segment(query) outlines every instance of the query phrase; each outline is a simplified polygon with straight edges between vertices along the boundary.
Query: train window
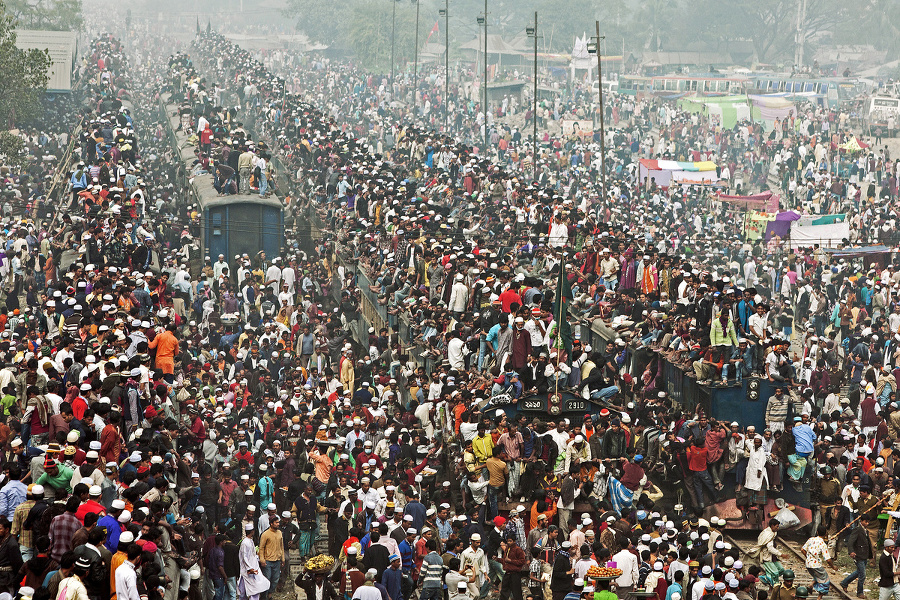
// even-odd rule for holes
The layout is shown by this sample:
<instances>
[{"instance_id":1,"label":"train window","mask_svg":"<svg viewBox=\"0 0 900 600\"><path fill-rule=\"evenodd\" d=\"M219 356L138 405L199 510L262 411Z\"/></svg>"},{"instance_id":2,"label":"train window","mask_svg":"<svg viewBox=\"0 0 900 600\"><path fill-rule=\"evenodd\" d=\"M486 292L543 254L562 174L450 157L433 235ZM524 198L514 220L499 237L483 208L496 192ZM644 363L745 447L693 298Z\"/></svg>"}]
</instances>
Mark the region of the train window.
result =
<instances>
[{"instance_id":1,"label":"train window","mask_svg":"<svg viewBox=\"0 0 900 600\"><path fill-rule=\"evenodd\" d=\"M810 92L814 91L814 84L812 83L807 83L805 86L805 90L803 91Z\"/></svg>"},{"instance_id":2,"label":"train window","mask_svg":"<svg viewBox=\"0 0 900 600\"><path fill-rule=\"evenodd\" d=\"M222 213L212 213L212 235L217 236L222 236Z\"/></svg>"}]
</instances>

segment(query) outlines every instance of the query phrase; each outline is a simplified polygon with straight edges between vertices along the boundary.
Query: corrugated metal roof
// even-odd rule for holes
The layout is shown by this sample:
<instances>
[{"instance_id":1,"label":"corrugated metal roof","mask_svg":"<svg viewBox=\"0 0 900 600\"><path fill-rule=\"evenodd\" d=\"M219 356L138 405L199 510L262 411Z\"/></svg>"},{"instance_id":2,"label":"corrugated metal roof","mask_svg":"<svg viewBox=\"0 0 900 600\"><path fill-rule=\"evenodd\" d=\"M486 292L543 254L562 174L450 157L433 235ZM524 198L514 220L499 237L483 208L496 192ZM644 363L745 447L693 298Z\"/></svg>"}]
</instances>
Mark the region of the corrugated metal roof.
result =
<instances>
[{"instance_id":1,"label":"corrugated metal roof","mask_svg":"<svg viewBox=\"0 0 900 600\"><path fill-rule=\"evenodd\" d=\"M24 50L32 49L47 50L51 60L47 89L54 92L71 91L71 82L72 72L77 52L77 33L64 31L26 30L15 29L17 47Z\"/></svg>"}]
</instances>

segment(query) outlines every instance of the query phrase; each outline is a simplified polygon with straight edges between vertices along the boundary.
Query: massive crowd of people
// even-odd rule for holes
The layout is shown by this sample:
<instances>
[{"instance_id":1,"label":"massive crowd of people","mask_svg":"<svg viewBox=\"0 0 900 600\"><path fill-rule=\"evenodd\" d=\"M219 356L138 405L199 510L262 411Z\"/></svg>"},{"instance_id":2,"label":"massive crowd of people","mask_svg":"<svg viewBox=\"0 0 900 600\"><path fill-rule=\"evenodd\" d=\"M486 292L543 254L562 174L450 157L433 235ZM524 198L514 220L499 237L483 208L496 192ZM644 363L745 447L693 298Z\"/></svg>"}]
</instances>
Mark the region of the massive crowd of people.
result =
<instances>
[{"instance_id":1,"label":"massive crowd of people","mask_svg":"<svg viewBox=\"0 0 900 600\"><path fill-rule=\"evenodd\" d=\"M860 597L869 560L877 556L882 594L895 593L894 530L882 531L880 515L894 510L900 417L896 396L900 351L900 271L888 253L859 255L860 244L890 240L895 225L896 163L881 149L857 160L844 178L834 147L851 136L845 113L805 105L770 129L745 121L729 131L660 101L616 95L607 102L606 173L600 173L599 134L543 136L536 158L526 134L507 124L516 104L499 102L488 112L486 149L483 110L456 74L447 99L439 70L422 77L416 90L331 60L277 60L278 74L214 31L199 35L189 49L164 57L155 32L136 29L125 44L106 33L91 43L78 72L80 106L55 105L52 131L28 131L29 173L9 178L4 205L3 307L0 311L0 443L5 456L0 501L0 592L39 600L267 598L284 590L317 599L522 598L609 600L643 590L661 600L793 598L828 593L837 553L851 552ZM852 229L838 259L818 248L743 239L740 221L703 188L658 185L638 180L637 158L702 159L714 160L731 191L755 190L774 174L786 188L782 207L847 214ZM199 235L204 217L181 187L184 177L211 178L218 193L282 197L289 224L280 255L204 256ZM745 379L766 382L760 423L715 420L696 399L673 400L664 372L673 365L704 390L747 389ZM587 414L543 414L536 419L513 407L528 398L563 393L591 400ZM803 527L810 590L779 562L778 531ZM540 105L538 119L595 118L589 86ZM65 157L71 123L79 123L66 192L51 211L46 194ZM180 166L167 129L174 110L196 149L196 162ZM723 529L742 526L761 532L747 556L723 540ZM290 572L290 554L305 559L325 553L334 567ZM611 560L623 572L612 580L588 576ZM781 506L784 497L803 499L800 507Z\"/></svg>"}]
</instances>

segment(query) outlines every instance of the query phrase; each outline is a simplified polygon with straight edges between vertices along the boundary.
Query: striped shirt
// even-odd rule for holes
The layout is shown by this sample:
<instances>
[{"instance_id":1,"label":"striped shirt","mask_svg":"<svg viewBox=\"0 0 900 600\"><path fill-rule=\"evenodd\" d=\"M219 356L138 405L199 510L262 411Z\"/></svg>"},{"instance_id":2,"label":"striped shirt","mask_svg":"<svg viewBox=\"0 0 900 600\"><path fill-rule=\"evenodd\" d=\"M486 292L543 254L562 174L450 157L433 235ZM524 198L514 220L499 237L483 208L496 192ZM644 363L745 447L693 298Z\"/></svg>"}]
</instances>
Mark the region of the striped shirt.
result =
<instances>
[{"instance_id":1,"label":"striped shirt","mask_svg":"<svg viewBox=\"0 0 900 600\"><path fill-rule=\"evenodd\" d=\"M422 563L424 574L423 589L438 589L442 587L442 580L444 564L440 555L436 551L431 551L423 557L423 563Z\"/></svg>"}]
</instances>

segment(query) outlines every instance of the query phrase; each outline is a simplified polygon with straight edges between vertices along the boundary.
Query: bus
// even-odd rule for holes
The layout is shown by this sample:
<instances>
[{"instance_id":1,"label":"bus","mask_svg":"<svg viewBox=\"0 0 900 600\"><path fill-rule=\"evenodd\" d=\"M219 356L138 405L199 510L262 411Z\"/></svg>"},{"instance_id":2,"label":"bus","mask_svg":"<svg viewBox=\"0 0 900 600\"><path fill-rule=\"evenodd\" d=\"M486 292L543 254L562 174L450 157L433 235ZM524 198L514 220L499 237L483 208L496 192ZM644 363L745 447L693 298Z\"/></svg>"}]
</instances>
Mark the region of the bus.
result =
<instances>
[{"instance_id":1,"label":"bus","mask_svg":"<svg viewBox=\"0 0 900 600\"><path fill-rule=\"evenodd\" d=\"M867 114L867 121L870 128L880 127L883 128L887 136L893 136L900 118L900 98L884 96L875 96L870 99ZM889 129L890 119L893 116L893 130Z\"/></svg>"},{"instance_id":2,"label":"bus","mask_svg":"<svg viewBox=\"0 0 900 600\"><path fill-rule=\"evenodd\" d=\"M633 96L637 99L641 99L650 94L652 89L652 78L646 76L632 75L624 75L619 77L618 84L618 94Z\"/></svg>"}]
</instances>

